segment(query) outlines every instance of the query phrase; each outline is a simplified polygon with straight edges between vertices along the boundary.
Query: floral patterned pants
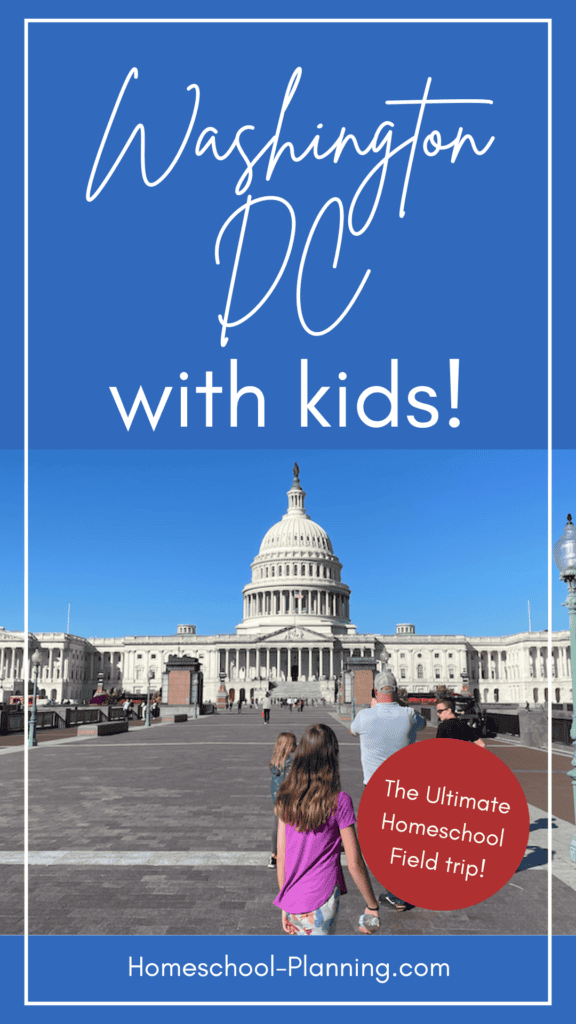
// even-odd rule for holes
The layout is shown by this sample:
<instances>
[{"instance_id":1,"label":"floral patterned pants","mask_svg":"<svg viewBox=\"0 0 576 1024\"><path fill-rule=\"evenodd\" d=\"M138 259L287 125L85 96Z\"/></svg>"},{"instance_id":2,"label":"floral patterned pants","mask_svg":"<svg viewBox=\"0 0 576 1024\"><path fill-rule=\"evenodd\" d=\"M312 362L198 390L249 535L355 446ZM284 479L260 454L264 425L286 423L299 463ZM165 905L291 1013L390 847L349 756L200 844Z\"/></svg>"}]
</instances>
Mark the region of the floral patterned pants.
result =
<instances>
[{"instance_id":1,"label":"floral patterned pants","mask_svg":"<svg viewBox=\"0 0 576 1024\"><path fill-rule=\"evenodd\" d=\"M288 913L289 922L296 927L298 935L306 935L323 936L335 934L340 898L340 888L336 886L331 896L319 909L303 914Z\"/></svg>"}]
</instances>

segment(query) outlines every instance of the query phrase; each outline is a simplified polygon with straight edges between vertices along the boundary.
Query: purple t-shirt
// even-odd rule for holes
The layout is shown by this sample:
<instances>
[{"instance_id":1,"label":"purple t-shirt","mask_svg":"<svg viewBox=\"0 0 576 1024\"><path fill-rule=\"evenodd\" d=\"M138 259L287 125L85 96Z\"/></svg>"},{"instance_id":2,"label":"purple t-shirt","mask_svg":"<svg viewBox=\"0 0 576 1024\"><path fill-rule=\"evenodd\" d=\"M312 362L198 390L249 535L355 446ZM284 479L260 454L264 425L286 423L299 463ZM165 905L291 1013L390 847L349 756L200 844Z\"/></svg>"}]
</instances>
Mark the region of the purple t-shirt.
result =
<instances>
[{"instance_id":1,"label":"purple t-shirt","mask_svg":"<svg viewBox=\"0 0 576 1024\"><path fill-rule=\"evenodd\" d=\"M337 884L342 893L347 893L340 864L340 830L356 824L352 800L349 794L339 791L337 809L319 829L306 832L298 832L291 824L285 823L286 846L285 863L285 884L273 903L288 913L305 913L320 908L329 898Z\"/></svg>"}]
</instances>

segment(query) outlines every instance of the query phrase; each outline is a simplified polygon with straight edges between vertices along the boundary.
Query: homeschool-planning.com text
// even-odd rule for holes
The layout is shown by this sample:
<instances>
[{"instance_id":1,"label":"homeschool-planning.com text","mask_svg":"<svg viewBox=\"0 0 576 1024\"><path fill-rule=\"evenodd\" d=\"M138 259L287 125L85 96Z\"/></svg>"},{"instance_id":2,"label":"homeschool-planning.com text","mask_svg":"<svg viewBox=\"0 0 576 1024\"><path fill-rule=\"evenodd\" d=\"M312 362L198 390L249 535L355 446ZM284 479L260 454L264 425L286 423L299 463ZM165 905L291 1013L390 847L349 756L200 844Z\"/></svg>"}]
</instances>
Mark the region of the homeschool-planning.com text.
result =
<instances>
[{"instance_id":1,"label":"homeschool-planning.com text","mask_svg":"<svg viewBox=\"0 0 576 1024\"><path fill-rule=\"evenodd\" d=\"M309 978L371 978L380 984L385 984L392 978L433 977L447 979L450 975L449 963L400 963L394 966L387 962L361 961L357 958L346 961L316 959L306 954L279 959L273 955L257 963L246 962L240 963L230 960L227 954L219 961L210 963L144 962L143 956L128 959L128 974L130 978L147 978L184 977L193 979L229 977L247 977L270 978L286 974L290 977Z\"/></svg>"}]
</instances>

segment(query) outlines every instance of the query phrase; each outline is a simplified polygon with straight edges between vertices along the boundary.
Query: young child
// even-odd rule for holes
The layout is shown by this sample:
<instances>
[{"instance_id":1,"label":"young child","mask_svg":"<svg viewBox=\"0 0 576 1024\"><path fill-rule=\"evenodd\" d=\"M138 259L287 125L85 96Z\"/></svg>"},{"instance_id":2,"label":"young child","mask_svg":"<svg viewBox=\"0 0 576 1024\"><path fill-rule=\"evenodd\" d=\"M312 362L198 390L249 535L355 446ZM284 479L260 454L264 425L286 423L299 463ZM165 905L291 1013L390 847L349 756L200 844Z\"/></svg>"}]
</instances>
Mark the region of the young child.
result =
<instances>
[{"instance_id":1,"label":"young child","mask_svg":"<svg viewBox=\"0 0 576 1024\"><path fill-rule=\"evenodd\" d=\"M351 797L340 789L337 737L330 727L317 723L306 730L296 750L290 774L280 786L275 808L278 819L277 870L280 893L274 902L282 911L282 927L290 935L329 935L335 932L340 895L347 892L340 863L340 844L342 840L350 873L366 902L365 913L360 917L359 930L366 935L375 932L379 928L378 907L356 836L354 811Z\"/></svg>"},{"instance_id":2,"label":"young child","mask_svg":"<svg viewBox=\"0 0 576 1024\"><path fill-rule=\"evenodd\" d=\"M274 805L281 784L287 776L293 763L293 755L297 745L296 737L291 733L281 733L277 738L270 764L271 780L271 797ZM274 816L272 836L272 850L268 865L269 868L277 868L277 848L278 822L276 816Z\"/></svg>"}]
</instances>

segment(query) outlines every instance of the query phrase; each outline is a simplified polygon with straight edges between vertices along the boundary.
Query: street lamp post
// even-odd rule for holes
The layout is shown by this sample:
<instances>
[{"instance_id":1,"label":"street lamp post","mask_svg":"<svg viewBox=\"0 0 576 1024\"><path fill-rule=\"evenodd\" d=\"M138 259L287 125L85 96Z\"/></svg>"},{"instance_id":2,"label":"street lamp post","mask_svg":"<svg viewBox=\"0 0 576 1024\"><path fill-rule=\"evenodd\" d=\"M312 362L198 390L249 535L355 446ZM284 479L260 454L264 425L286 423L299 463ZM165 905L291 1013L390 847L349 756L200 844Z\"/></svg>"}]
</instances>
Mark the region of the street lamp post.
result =
<instances>
[{"instance_id":1,"label":"street lamp post","mask_svg":"<svg viewBox=\"0 0 576 1024\"><path fill-rule=\"evenodd\" d=\"M150 687L151 681L155 676L154 670L150 668L147 674L147 680L148 684L147 689L147 701L146 718L145 727L151 727L150 710Z\"/></svg>"},{"instance_id":2,"label":"street lamp post","mask_svg":"<svg viewBox=\"0 0 576 1024\"><path fill-rule=\"evenodd\" d=\"M37 696L37 686L39 671L42 660L42 652L41 648L37 648L34 652L31 658L31 662L33 666L34 674L33 699L31 713L29 723L29 732L28 747L34 747L37 745L36 732L36 718Z\"/></svg>"},{"instance_id":3,"label":"street lamp post","mask_svg":"<svg viewBox=\"0 0 576 1024\"><path fill-rule=\"evenodd\" d=\"M567 773L572 782L575 814L576 821L576 679L575 672L576 648L576 528L569 513L563 535L554 546L554 559L562 580L568 585L568 596L564 604L568 608L570 627L570 653L573 713L570 734L572 742L575 747L571 770ZM572 839L570 846L570 859L576 863L576 834Z\"/></svg>"}]
</instances>

